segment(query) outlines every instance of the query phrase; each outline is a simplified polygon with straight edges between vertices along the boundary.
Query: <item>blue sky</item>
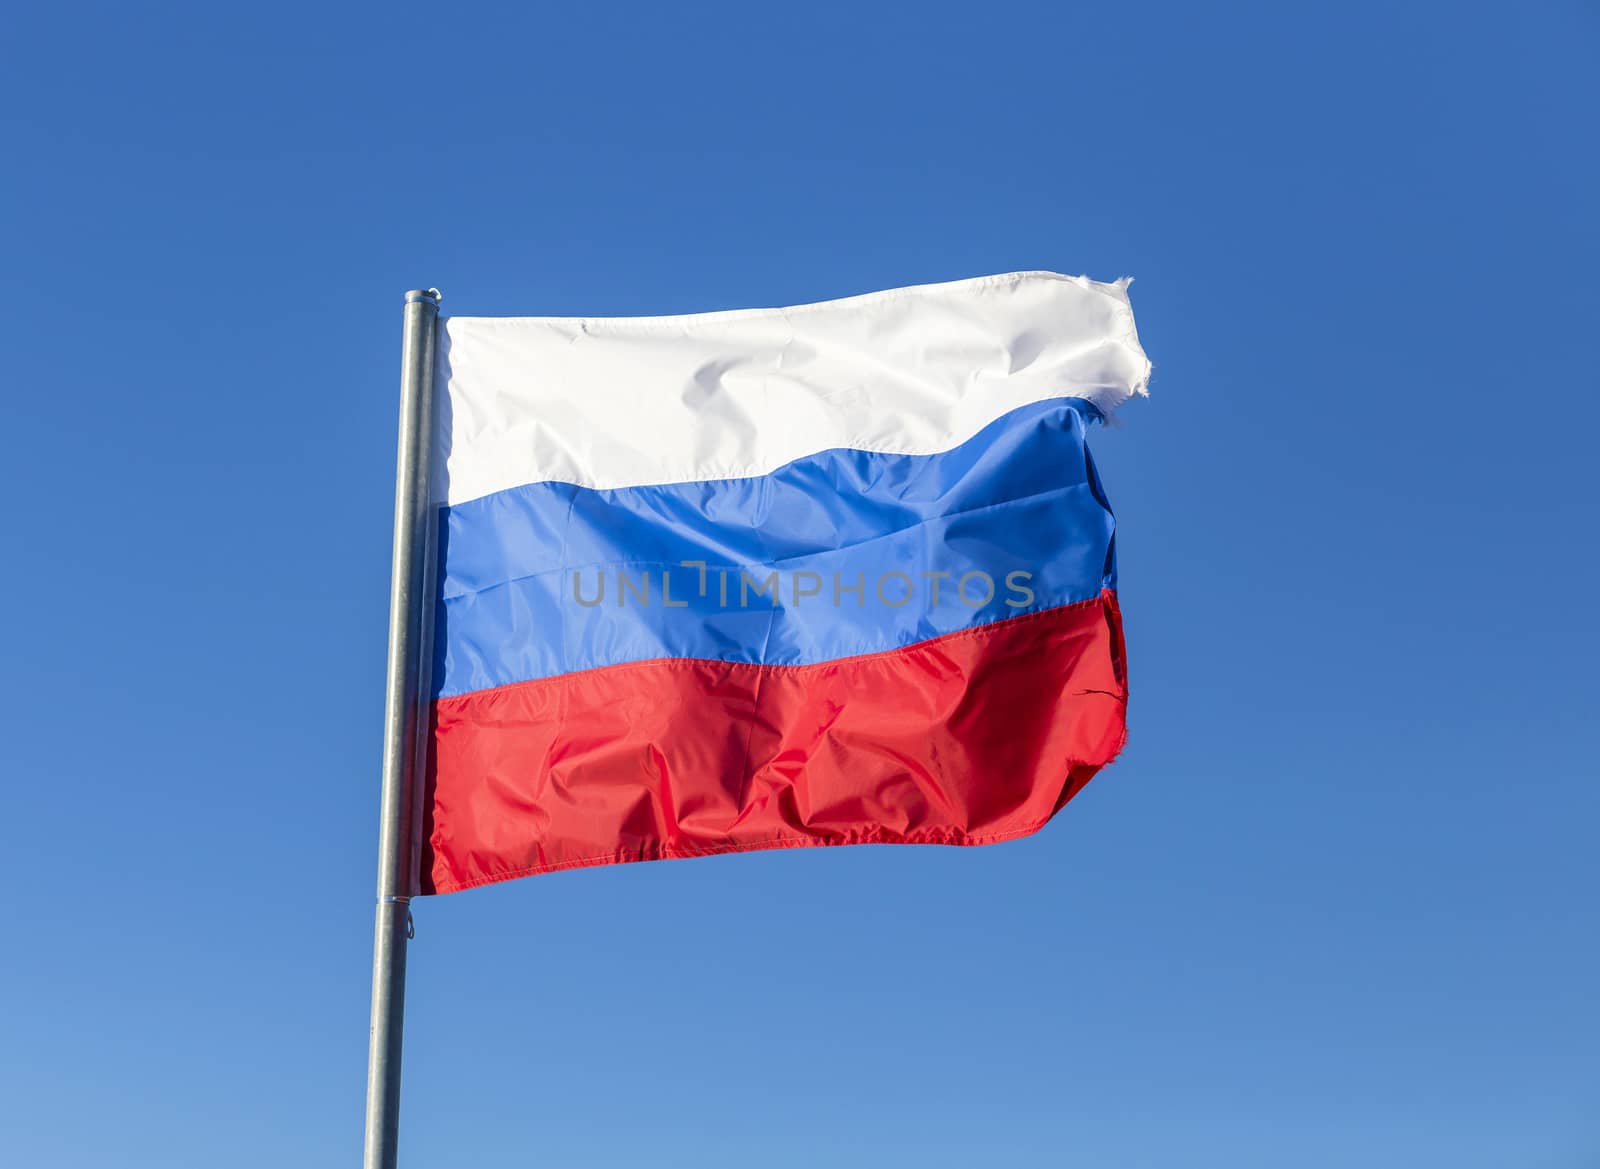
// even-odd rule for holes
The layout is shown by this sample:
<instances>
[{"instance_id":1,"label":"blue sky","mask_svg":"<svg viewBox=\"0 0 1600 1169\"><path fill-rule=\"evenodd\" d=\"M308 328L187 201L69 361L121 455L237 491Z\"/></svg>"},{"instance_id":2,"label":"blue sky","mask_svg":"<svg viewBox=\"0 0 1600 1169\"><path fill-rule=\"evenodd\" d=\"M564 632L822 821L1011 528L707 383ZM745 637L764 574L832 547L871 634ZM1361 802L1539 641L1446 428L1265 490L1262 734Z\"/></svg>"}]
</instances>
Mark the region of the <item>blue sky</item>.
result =
<instances>
[{"instance_id":1,"label":"blue sky","mask_svg":"<svg viewBox=\"0 0 1600 1169\"><path fill-rule=\"evenodd\" d=\"M650 314L796 302L1024 267L1129 276L1155 385L1095 447L1116 510L1133 693L1128 751L1037 838L987 849L851 849L670 862L540 877L421 904L412 961L402 1160L409 1166L968 1166L1573 1169L1600 1164L1600 823L1595 520L1597 181L1594 5L1081 5L884 6L38 6L12 10L4 39L5 435L12 557L2 578L6 893L0 975L0 1162L37 1168L347 1166L359 1156L401 291L436 284L456 314Z\"/></svg>"}]
</instances>

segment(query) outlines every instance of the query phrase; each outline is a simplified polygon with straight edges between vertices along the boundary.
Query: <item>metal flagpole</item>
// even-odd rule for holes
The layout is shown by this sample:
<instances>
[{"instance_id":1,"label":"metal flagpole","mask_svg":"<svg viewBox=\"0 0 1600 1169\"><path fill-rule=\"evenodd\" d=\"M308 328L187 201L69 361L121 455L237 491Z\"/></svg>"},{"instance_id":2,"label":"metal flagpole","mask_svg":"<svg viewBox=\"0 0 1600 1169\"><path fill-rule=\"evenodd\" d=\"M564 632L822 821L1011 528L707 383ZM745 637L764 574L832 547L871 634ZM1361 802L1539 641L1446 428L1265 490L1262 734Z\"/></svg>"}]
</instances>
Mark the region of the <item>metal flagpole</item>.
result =
<instances>
[{"instance_id":1,"label":"metal flagpole","mask_svg":"<svg viewBox=\"0 0 1600 1169\"><path fill-rule=\"evenodd\" d=\"M418 890L422 816L421 776L426 740L425 700L431 652L434 537L428 473L432 454L435 337L440 293L433 289L407 292L405 298L382 778L380 840L363 1169L396 1169L397 1157L404 999L410 899Z\"/></svg>"}]
</instances>

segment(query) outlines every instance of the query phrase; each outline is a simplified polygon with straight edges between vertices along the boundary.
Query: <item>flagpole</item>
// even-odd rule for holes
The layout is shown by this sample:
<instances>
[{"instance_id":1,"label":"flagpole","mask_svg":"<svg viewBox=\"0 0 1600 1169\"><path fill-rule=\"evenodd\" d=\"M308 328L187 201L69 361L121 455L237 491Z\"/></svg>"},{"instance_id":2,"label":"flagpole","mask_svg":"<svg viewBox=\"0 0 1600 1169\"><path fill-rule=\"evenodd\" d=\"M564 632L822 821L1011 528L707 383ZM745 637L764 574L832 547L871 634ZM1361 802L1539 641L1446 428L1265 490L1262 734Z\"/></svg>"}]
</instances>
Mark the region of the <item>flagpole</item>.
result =
<instances>
[{"instance_id":1,"label":"flagpole","mask_svg":"<svg viewBox=\"0 0 1600 1169\"><path fill-rule=\"evenodd\" d=\"M431 289L408 291L405 296L383 755L379 859L363 1167L367 1169L396 1169L407 943L410 933L410 900L418 891L422 815L421 802L427 723L424 704L431 653L434 540L429 475L432 453L435 336L440 293Z\"/></svg>"}]
</instances>

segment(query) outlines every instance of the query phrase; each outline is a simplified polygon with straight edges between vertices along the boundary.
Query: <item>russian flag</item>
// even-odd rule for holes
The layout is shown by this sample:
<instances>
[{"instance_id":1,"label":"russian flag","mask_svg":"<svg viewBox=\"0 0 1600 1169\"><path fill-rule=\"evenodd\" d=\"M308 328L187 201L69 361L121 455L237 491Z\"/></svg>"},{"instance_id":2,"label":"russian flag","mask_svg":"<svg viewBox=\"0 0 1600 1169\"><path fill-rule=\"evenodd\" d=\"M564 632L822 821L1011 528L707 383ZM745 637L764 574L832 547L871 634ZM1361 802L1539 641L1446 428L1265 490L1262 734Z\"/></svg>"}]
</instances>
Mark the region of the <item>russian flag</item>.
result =
<instances>
[{"instance_id":1,"label":"russian flag","mask_svg":"<svg viewBox=\"0 0 1600 1169\"><path fill-rule=\"evenodd\" d=\"M1147 385L1150 365L1139 345L1125 287L1038 271L909 288L792 308L652 318L446 318L440 328L434 486L439 515L431 746L425 800L423 891L437 894L540 872L620 862L832 843L992 843L1037 831L1122 747L1127 677L1117 600L1113 516L1086 444L1087 431Z\"/></svg>"}]
</instances>

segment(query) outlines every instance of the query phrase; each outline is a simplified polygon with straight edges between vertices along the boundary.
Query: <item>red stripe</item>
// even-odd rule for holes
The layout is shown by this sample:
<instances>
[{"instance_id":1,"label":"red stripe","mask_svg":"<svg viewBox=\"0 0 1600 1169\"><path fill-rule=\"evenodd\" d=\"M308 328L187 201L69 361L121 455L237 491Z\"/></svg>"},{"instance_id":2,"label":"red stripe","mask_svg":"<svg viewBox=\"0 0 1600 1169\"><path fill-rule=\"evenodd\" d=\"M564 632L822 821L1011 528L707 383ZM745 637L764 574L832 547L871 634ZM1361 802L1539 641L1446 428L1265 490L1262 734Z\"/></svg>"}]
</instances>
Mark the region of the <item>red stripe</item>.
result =
<instances>
[{"instance_id":1,"label":"red stripe","mask_svg":"<svg viewBox=\"0 0 1600 1169\"><path fill-rule=\"evenodd\" d=\"M434 894L557 869L768 848L865 843L984 844L1035 832L1119 751L1124 735L1126 680L1119 612L1114 592L1090 601L1029 614L879 654L793 668L672 658L619 665L441 699L436 704L423 887Z\"/></svg>"}]
</instances>

